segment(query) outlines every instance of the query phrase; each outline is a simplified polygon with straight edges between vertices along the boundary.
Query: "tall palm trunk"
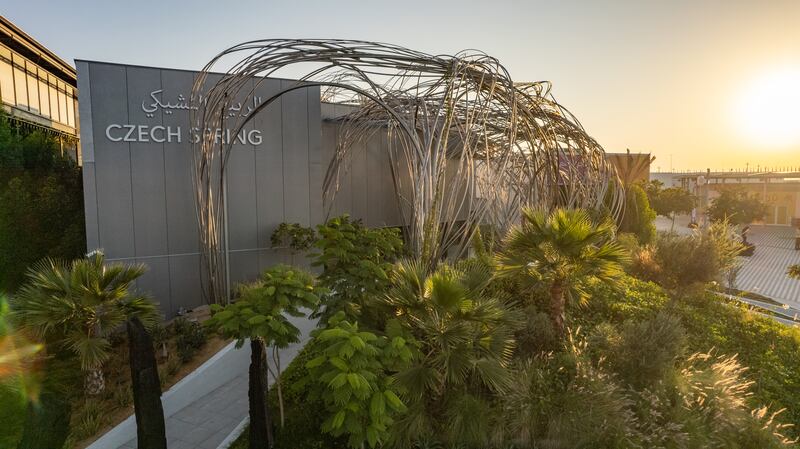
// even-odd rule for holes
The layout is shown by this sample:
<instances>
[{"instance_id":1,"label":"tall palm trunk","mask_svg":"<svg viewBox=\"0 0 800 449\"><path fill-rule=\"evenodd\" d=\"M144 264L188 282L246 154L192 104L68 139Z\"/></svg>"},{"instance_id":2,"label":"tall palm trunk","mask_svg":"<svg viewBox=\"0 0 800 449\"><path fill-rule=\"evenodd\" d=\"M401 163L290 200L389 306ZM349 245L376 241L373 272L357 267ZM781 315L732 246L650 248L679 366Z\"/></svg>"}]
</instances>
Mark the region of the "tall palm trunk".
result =
<instances>
[{"instance_id":1,"label":"tall palm trunk","mask_svg":"<svg viewBox=\"0 0 800 449\"><path fill-rule=\"evenodd\" d=\"M272 424L267 403L267 393L266 354L263 342L259 339L251 339L251 361L249 369L249 388L248 392L250 420L249 443L249 449L258 449L271 448L273 444Z\"/></svg>"},{"instance_id":2,"label":"tall palm trunk","mask_svg":"<svg viewBox=\"0 0 800 449\"><path fill-rule=\"evenodd\" d=\"M550 287L550 308L552 325L556 335L561 336L564 332L565 308L565 292L563 282L559 280L555 280Z\"/></svg>"},{"instance_id":3,"label":"tall palm trunk","mask_svg":"<svg viewBox=\"0 0 800 449\"><path fill-rule=\"evenodd\" d=\"M87 394L91 396L97 396L105 390L105 383L104 374L101 367L87 370L84 380L84 387Z\"/></svg>"},{"instance_id":4,"label":"tall palm trunk","mask_svg":"<svg viewBox=\"0 0 800 449\"><path fill-rule=\"evenodd\" d=\"M161 390L156 359L152 339L138 318L134 317L126 323L129 341L129 354L136 424L137 428L137 445L139 449L167 449L164 415L161 399Z\"/></svg>"}]
</instances>

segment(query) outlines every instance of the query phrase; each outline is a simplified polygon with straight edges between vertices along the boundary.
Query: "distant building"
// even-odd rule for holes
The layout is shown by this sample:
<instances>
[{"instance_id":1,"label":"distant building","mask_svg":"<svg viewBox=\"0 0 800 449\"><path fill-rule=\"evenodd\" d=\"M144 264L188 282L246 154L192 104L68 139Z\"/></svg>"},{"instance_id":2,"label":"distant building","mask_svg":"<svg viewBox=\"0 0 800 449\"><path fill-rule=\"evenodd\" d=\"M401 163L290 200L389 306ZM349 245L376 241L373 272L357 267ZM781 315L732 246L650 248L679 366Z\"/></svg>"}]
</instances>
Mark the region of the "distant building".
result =
<instances>
[{"instance_id":1,"label":"distant building","mask_svg":"<svg viewBox=\"0 0 800 449\"><path fill-rule=\"evenodd\" d=\"M624 185L630 185L639 182L648 182L650 179L650 166L655 157L648 153L631 153L629 150L625 153L606 153L606 159L616 167L619 176Z\"/></svg>"},{"instance_id":2,"label":"distant building","mask_svg":"<svg viewBox=\"0 0 800 449\"><path fill-rule=\"evenodd\" d=\"M23 129L38 130L51 134L61 142L63 151L71 152L74 158L80 163L79 130L77 112L77 78L75 69L4 17L0 15L0 97L2 108L15 125Z\"/></svg>"},{"instance_id":3,"label":"distant building","mask_svg":"<svg viewBox=\"0 0 800 449\"><path fill-rule=\"evenodd\" d=\"M768 212L763 219L763 223L769 225L791 225L800 226L800 172L713 172L708 171L691 173L662 173L652 174L652 178L663 182L666 187L680 186L696 194L700 201L699 213L725 190L737 190L758 198L769 206Z\"/></svg>"}]
</instances>

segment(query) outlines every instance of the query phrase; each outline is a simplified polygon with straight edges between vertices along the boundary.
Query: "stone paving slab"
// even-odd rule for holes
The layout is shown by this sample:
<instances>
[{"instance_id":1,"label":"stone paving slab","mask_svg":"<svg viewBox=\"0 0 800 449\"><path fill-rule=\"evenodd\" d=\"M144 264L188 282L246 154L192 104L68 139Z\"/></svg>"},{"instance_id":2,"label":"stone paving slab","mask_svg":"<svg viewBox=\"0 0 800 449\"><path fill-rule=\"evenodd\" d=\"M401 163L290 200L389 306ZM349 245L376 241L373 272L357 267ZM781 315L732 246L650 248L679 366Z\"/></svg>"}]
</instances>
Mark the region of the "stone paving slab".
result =
<instances>
[{"instance_id":1,"label":"stone paving slab","mask_svg":"<svg viewBox=\"0 0 800 449\"><path fill-rule=\"evenodd\" d=\"M787 268L793 264L800 264L800 251L794 249L794 229L787 226L752 226L747 240L755 245L755 251L753 256L744 258L744 264L737 277L736 285L738 289L760 294L795 307L800 307L800 280L791 279L786 274Z\"/></svg>"}]
</instances>

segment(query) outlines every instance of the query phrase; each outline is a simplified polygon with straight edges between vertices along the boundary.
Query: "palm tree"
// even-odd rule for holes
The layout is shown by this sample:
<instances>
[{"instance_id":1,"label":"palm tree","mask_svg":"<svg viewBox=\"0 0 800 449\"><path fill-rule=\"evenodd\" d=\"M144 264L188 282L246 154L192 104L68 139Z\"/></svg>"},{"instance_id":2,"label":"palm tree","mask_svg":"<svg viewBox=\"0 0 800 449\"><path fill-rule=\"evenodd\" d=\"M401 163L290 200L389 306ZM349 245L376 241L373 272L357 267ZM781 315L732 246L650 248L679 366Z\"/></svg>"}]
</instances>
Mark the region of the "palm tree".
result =
<instances>
[{"instance_id":1,"label":"palm tree","mask_svg":"<svg viewBox=\"0 0 800 449\"><path fill-rule=\"evenodd\" d=\"M563 335L566 304L567 299L586 300L584 286L591 278L610 283L623 274L623 265L629 257L627 251L614 240L615 228L611 221L594 222L586 211L558 209L549 214L528 208L522 211L523 223L511 229L506 236L496 259L500 275L520 275L545 287L549 293L551 321L554 329L558 335Z\"/></svg>"},{"instance_id":2,"label":"palm tree","mask_svg":"<svg viewBox=\"0 0 800 449\"><path fill-rule=\"evenodd\" d=\"M489 422L484 412L489 408L491 394L506 389L510 381L508 366L513 356L515 323L511 308L498 299L489 295L487 289L494 274L489 267L474 259L453 266L441 265L432 273L428 273L424 262L401 262L392 273L392 286L385 298L395 317L387 326L400 326L419 343L419 354L409 367L397 373L396 378L408 409L407 413L395 423L395 444L406 447L429 438L478 446L486 445Z\"/></svg>"},{"instance_id":3,"label":"palm tree","mask_svg":"<svg viewBox=\"0 0 800 449\"><path fill-rule=\"evenodd\" d=\"M787 272L788 276L796 279L800 279L800 264L790 266L787 270Z\"/></svg>"},{"instance_id":4,"label":"palm tree","mask_svg":"<svg viewBox=\"0 0 800 449\"><path fill-rule=\"evenodd\" d=\"M160 386L151 337L144 327L154 324L159 318L156 305L145 297L132 295L130 290L134 281L145 273L145 265L106 264L104 255L98 251L69 263L46 259L31 267L26 274L27 282L11 302L14 318L25 328L44 341L49 341L77 355L85 374L84 384L87 395L97 395L105 389L105 381L102 367L111 355L110 335L125 324L128 333L131 370L139 447L166 449L166 441Z\"/></svg>"}]
</instances>

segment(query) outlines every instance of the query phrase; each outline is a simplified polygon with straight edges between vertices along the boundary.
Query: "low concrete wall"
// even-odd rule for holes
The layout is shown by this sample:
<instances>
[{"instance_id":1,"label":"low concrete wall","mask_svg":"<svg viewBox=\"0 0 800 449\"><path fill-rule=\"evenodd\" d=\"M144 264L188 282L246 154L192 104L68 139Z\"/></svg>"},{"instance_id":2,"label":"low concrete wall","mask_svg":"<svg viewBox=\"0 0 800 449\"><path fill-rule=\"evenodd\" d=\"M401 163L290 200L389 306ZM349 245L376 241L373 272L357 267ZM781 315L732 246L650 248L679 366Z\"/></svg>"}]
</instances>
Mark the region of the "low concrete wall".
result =
<instances>
[{"instance_id":1,"label":"low concrete wall","mask_svg":"<svg viewBox=\"0 0 800 449\"><path fill-rule=\"evenodd\" d=\"M231 343L220 351L162 395L162 401L165 419L181 410L197 399L213 391L238 376L247 372L250 358L250 345L246 343L241 349L235 349L235 343ZM136 437L136 428L135 417L132 415L108 432L88 447L87 449L116 449Z\"/></svg>"}]
</instances>

